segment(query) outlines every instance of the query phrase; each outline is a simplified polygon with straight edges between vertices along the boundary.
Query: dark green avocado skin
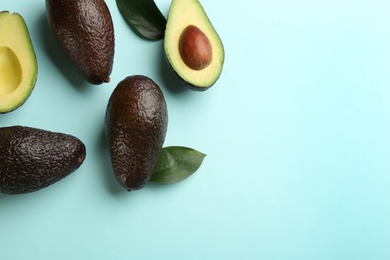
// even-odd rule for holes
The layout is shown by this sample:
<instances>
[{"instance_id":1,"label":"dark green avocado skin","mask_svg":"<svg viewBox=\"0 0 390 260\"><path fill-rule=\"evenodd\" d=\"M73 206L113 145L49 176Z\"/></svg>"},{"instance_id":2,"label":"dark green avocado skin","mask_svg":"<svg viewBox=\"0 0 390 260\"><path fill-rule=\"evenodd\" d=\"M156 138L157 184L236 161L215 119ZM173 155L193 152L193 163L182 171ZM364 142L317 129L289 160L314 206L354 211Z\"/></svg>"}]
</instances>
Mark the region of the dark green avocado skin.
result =
<instances>
[{"instance_id":1,"label":"dark green avocado skin","mask_svg":"<svg viewBox=\"0 0 390 260\"><path fill-rule=\"evenodd\" d=\"M143 188L150 179L153 174L166 136L168 120L168 115L166 102L162 92L158 85L148 77L140 75L130 76L121 81L114 90L109 100L107 107L105 120L106 130L106 135L109 146L112 165L115 177L122 186L129 191Z\"/></svg>"},{"instance_id":2,"label":"dark green avocado skin","mask_svg":"<svg viewBox=\"0 0 390 260\"><path fill-rule=\"evenodd\" d=\"M165 59L167 64L169 67L169 68L175 76L179 83L180 84L183 86L187 87L189 89L194 91L201 92L205 91L212 87L215 83L216 81L212 84L210 86L204 87L200 87L190 83L186 81L182 78L180 76L175 70L170 63L166 55L165 54Z\"/></svg>"},{"instance_id":3,"label":"dark green avocado skin","mask_svg":"<svg viewBox=\"0 0 390 260\"><path fill-rule=\"evenodd\" d=\"M77 138L70 135L34 128L23 126L0 127L0 193L11 194L22 194L36 191L46 187L64 178L77 169L84 161L86 154L85 145Z\"/></svg>"},{"instance_id":4,"label":"dark green avocado skin","mask_svg":"<svg viewBox=\"0 0 390 260\"><path fill-rule=\"evenodd\" d=\"M115 41L114 36L114 28L112 18L109 10L104 0L46 0L46 10L49 23L52 33L66 54L77 69L86 80L92 84L98 85L110 81L109 77L112 71L114 56Z\"/></svg>"}]
</instances>

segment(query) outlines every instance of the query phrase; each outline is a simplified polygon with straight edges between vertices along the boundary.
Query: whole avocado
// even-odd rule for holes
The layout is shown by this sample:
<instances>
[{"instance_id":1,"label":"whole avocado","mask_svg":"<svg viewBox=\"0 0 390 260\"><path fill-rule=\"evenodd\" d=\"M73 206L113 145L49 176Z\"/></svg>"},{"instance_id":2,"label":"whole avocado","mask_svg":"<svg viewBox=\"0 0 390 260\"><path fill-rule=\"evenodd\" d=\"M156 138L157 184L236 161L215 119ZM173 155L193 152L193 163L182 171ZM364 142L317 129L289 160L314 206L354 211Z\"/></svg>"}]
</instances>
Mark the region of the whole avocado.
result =
<instances>
[{"instance_id":1,"label":"whole avocado","mask_svg":"<svg viewBox=\"0 0 390 260\"><path fill-rule=\"evenodd\" d=\"M113 64L115 43L113 21L109 10L104 0L46 0L46 10L51 31L66 54L84 78L92 84L100 84L111 81L109 77L112 71Z\"/></svg>"},{"instance_id":2,"label":"whole avocado","mask_svg":"<svg viewBox=\"0 0 390 260\"><path fill-rule=\"evenodd\" d=\"M22 194L36 191L46 187L62 179L80 167L84 160L86 155L85 145L77 138L70 135L34 128L23 126L0 127L0 193L11 194Z\"/></svg>"},{"instance_id":3,"label":"whole avocado","mask_svg":"<svg viewBox=\"0 0 390 260\"><path fill-rule=\"evenodd\" d=\"M106 135L109 146L112 165L115 177L122 186L129 191L143 188L152 176L156 167L159 155L166 136L168 120L167 105L162 92L158 85L148 77L140 75L130 76L121 81L114 90L109 100L107 107L105 120L106 130Z\"/></svg>"}]
</instances>

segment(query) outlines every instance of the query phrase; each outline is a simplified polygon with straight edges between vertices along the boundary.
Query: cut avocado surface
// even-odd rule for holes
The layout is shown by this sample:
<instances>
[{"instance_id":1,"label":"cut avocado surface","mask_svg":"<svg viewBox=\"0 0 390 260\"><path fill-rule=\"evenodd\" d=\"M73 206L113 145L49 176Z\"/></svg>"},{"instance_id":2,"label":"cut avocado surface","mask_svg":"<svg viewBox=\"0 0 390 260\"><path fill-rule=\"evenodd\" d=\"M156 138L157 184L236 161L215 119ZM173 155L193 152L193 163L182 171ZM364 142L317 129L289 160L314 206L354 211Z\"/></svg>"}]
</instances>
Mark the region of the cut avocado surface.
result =
<instances>
[{"instance_id":1,"label":"cut avocado surface","mask_svg":"<svg viewBox=\"0 0 390 260\"><path fill-rule=\"evenodd\" d=\"M25 21L19 14L6 11L2 11L0 14L0 113L6 113L16 109L24 103L30 95L35 85L38 72L36 56Z\"/></svg>"},{"instance_id":2,"label":"cut avocado surface","mask_svg":"<svg viewBox=\"0 0 390 260\"><path fill-rule=\"evenodd\" d=\"M177 76L187 85L191 87L195 90L205 90L212 86L218 79L222 71L224 60L224 49L223 44L219 36L198 0L172 0L168 16L164 41L164 47L167 59ZM182 53L181 49L188 49Z\"/></svg>"}]
</instances>

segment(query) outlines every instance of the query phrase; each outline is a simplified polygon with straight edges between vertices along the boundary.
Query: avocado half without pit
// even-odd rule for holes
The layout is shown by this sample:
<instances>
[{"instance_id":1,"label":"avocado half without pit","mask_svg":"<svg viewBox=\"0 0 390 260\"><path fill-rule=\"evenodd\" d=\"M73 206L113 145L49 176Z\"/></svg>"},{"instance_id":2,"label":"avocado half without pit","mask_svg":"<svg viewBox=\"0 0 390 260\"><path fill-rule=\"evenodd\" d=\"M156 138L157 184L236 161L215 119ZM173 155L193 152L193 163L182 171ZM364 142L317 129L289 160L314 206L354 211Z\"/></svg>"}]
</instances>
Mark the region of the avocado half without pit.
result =
<instances>
[{"instance_id":1,"label":"avocado half without pit","mask_svg":"<svg viewBox=\"0 0 390 260\"><path fill-rule=\"evenodd\" d=\"M0 113L6 113L14 110L22 105L30 95L36 83L38 69L36 56L25 21L19 14L6 11L2 11L0 14Z\"/></svg>"},{"instance_id":2,"label":"avocado half without pit","mask_svg":"<svg viewBox=\"0 0 390 260\"><path fill-rule=\"evenodd\" d=\"M207 89L213 85L217 81L221 74L224 61L224 49L223 44L219 36L198 0L173 0L171 4L168 16L164 41L164 47L167 60L177 76L184 84L195 90L202 91Z\"/></svg>"}]
</instances>

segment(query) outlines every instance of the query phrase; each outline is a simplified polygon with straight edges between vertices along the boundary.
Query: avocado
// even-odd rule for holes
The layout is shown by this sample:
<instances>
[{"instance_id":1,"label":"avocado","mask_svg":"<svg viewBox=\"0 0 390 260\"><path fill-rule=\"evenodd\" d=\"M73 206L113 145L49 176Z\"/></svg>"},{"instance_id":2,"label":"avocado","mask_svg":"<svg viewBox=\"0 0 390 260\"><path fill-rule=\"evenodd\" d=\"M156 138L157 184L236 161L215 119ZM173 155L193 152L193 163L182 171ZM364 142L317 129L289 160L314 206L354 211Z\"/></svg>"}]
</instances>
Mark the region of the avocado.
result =
<instances>
[{"instance_id":1,"label":"avocado","mask_svg":"<svg viewBox=\"0 0 390 260\"><path fill-rule=\"evenodd\" d=\"M11 194L22 194L36 191L46 187L64 178L77 169L84 161L86 154L85 145L77 138L73 136L61 133L53 132L41 129L23 126L0 127L0 193Z\"/></svg>"},{"instance_id":2,"label":"avocado","mask_svg":"<svg viewBox=\"0 0 390 260\"><path fill-rule=\"evenodd\" d=\"M38 69L36 56L26 23L21 15L17 13L10 13L7 11L2 11L0 14L0 113L6 113L14 110L22 105L28 98L34 89L37 78Z\"/></svg>"},{"instance_id":3,"label":"avocado","mask_svg":"<svg viewBox=\"0 0 390 260\"><path fill-rule=\"evenodd\" d=\"M52 33L70 60L81 74L89 83L97 85L110 81L110 75L112 71L114 56L114 49L115 45L113 21L109 10L104 0L46 0L46 9L49 23Z\"/></svg>"},{"instance_id":4,"label":"avocado","mask_svg":"<svg viewBox=\"0 0 390 260\"><path fill-rule=\"evenodd\" d=\"M122 186L129 191L143 188L150 179L155 170L160 152L165 139L167 129L168 117L166 101L160 88L154 81L145 76L139 75L127 77L118 84L111 95L106 110L105 124L106 136L110 150L110 156L115 177Z\"/></svg>"},{"instance_id":5,"label":"avocado","mask_svg":"<svg viewBox=\"0 0 390 260\"><path fill-rule=\"evenodd\" d=\"M172 0L168 15L165 33L164 44L165 53L169 64L182 83L194 90L203 91L211 87L217 81L221 74L224 62L224 49L223 44L218 34L209 19L205 11L198 0Z\"/></svg>"}]
</instances>

